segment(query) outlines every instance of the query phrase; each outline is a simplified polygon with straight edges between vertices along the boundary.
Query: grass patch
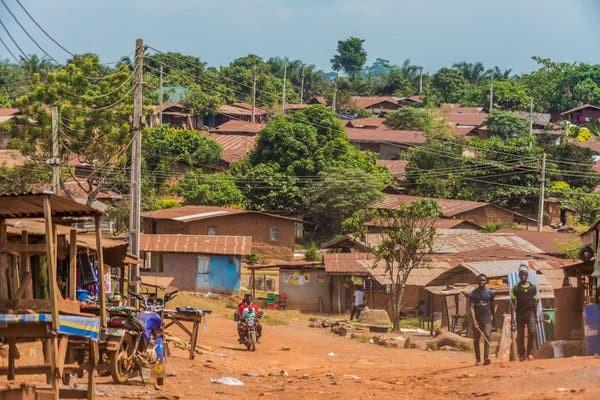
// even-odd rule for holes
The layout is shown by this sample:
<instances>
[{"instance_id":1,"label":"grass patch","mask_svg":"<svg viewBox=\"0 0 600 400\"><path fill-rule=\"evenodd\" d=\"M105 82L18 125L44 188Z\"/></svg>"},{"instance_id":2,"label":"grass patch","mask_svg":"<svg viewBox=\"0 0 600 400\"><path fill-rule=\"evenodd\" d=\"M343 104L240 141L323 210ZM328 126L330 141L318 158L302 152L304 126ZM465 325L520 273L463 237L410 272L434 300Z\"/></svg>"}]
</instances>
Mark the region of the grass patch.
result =
<instances>
[{"instance_id":1,"label":"grass patch","mask_svg":"<svg viewBox=\"0 0 600 400\"><path fill-rule=\"evenodd\" d=\"M419 319L417 318L405 318L400 321L400 328L419 328Z\"/></svg>"}]
</instances>

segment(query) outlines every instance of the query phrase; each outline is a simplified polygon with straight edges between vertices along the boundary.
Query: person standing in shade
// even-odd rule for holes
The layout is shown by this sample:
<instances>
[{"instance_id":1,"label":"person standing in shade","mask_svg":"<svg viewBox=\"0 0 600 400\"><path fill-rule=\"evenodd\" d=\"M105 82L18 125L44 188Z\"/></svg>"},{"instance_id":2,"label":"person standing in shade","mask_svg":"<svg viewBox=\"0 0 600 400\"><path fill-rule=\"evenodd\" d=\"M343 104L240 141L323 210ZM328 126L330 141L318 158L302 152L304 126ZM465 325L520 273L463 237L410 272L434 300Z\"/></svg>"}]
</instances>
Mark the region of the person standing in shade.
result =
<instances>
[{"instance_id":1,"label":"person standing in shade","mask_svg":"<svg viewBox=\"0 0 600 400\"><path fill-rule=\"evenodd\" d=\"M357 286L353 294L352 299L352 304L351 311L350 320L354 320L354 317L359 318L360 314L366 305L366 293L362 289L362 288Z\"/></svg>"},{"instance_id":2,"label":"person standing in shade","mask_svg":"<svg viewBox=\"0 0 600 400\"><path fill-rule=\"evenodd\" d=\"M534 341L536 337L536 312L538 305L539 297L537 287L529 282L529 274L527 266L523 264L519 268L519 283L512 288L511 295L511 300L513 311L513 327L516 321L517 339L517 348L519 356L519 361L527 360L533 360ZM526 328L527 330L528 339L526 349L524 338Z\"/></svg>"},{"instance_id":3,"label":"person standing in shade","mask_svg":"<svg viewBox=\"0 0 600 400\"><path fill-rule=\"evenodd\" d=\"M474 345L476 361L476 365L481 365L480 340L483 334L484 349L483 360L483 365L489 365L490 361L489 357L491 334L493 325L494 303L494 293L490 289L486 287L488 278L484 273L477 276L478 282L478 287L473 290L469 296L469 300L471 315L473 321L474 341Z\"/></svg>"}]
</instances>

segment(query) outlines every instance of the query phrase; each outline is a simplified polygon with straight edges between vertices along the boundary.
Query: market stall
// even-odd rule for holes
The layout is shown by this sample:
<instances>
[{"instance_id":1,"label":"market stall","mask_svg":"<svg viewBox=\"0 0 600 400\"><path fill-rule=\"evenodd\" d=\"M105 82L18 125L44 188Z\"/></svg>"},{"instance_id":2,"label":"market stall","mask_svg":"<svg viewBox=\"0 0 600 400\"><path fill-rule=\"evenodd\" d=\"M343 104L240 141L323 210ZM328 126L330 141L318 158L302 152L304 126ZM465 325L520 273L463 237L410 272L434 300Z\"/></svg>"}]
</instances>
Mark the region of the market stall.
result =
<instances>
[{"instance_id":1,"label":"market stall","mask_svg":"<svg viewBox=\"0 0 600 400\"><path fill-rule=\"evenodd\" d=\"M99 316L91 316L81 312L76 296L77 252L77 231L56 224L74 218L92 218L95 225L95 249L103 249L100 229L101 215L96 209L50 193L27 193L0 196L0 340L8 346L8 365L0 370L11 382L19 375L46 375L47 382L51 384L53 398L95 398L94 376L98 358L98 340L101 327L106 327L106 296L101 284L98 292ZM7 219L19 219L24 220L43 219L44 234L43 241L31 243L25 230L18 242L8 240ZM18 345L22 343L32 344L40 341L43 346L43 364L33 365L21 365ZM69 229L69 244L70 266L67 276L61 275L61 287L58 282L58 266L59 252L63 249L58 240L59 230ZM88 390L60 389L60 379L67 381L67 374L72 371L81 371L84 366L88 373ZM104 277L103 251L96 253L99 276ZM31 260L36 260L35 267Z\"/></svg>"}]
</instances>

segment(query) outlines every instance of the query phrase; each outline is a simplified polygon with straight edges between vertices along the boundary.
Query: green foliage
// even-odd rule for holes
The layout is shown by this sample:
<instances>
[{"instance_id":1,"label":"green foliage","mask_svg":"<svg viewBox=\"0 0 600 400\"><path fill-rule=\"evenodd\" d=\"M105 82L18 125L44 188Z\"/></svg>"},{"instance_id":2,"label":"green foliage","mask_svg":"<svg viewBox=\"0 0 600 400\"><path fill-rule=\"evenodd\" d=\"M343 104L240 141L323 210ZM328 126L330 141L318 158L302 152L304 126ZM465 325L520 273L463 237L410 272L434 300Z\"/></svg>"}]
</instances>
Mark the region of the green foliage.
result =
<instances>
[{"instance_id":1,"label":"green foliage","mask_svg":"<svg viewBox=\"0 0 600 400\"><path fill-rule=\"evenodd\" d=\"M493 222L493 221L485 224L480 230L483 232L492 233L498 231L498 230L503 228L504 225L502 221L497 221Z\"/></svg>"},{"instance_id":2,"label":"green foliage","mask_svg":"<svg viewBox=\"0 0 600 400\"><path fill-rule=\"evenodd\" d=\"M154 203L154 207L153 208L157 210L165 209L174 208L182 206L183 203L182 203L181 199L175 198L160 198Z\"/></svg>"},{"instance_id":3,"label":"green foliage","mask_svg":"<svg viewBox=\"0 0 600 400\"><path fill-rule=\"evenodd\" d=\"M399 109L386 115L385 125L391 129L422 131L431 135L451 135L451 129L449 125L444 119L439 117L435 112L429 109L406 106Z\"/></svg>"},{"instance_id":4,"label":"green foliage","mask_svg":"<svg viewBox=\"0 0 600 400\"><path fill-rule=\"evenodd\" d=\"M383 184L379 177L359 169L349 169L337 167L322 171L319 175L320 179L306 188L304 198L306 210L306 217L315 222L316 228L322 235L335 233L340 231L343 221L350 217L357 212L370 206L382 197L381 192Z\"/></svg>"},{"instance_id":5,"label":"green foliage","mask_svg":"<svg viewBox=\"0 0 600 400\"><path fill-rule=\"evenodd\" d=\"M238 167L236 175L238 179L238 187L246 199L246 204L250 209L267 210L291 211L295 212L299 210L302 203L301 196L301 190L298 182L298 178L290 174L281 171L279 166L275 164L265 163L260 163L254 166L247 164Z\"/></svg>"},{"instance_id":6,"label":"green foliage","mask_svg":"<svg viewBox=\"0 0 600 400\"><path fill-rule=\"evenodd\" d=\"M528 135L530 128L530 122L525 118L516 113L512 112L494 110L488 115L487 126L490 135L500 137L506 139L522 135Z\"/></svg>"},{"instance_id":7,"label":"green foliage","mask_svg":"<svg viewBox=\"0 0 600 400\"><path fill-rule=\"evenodd\" d=\"M575 188L579 187L587 191L593 191L600 183L600 175L595 171L594 153L591 149L567 142L559 144L548 144L544 146L544 150L547 154L547 158L558 162L559 169L555 172L551 172L550 176L553 181L561 181L566 182L569 188ZM560 186L557 190L561 190Z\"/></svg>"},{"instance_id":8,"label":"green foliage","mask_svg":"<svg viewBox=\"0 0 600 400\"><path fill-rule=\"evenodd\" d=\"M310 246L308 248L305 252L305 259L308 261L317 261L320 259L319 250L315 243L311 242Z\"/></svg>"},{"instance_id":9,"label":"green foliage","mask_svg":"<svg viewBox=\"0 0 600 400\"><path fill-rule=\"evenodd\" d=\"M524 84L517 81L509 80L504 80L496 81L495 79L493 89L493 97L494 107L502 110L513 111L522 111L529 110L531 99L527 93L527 89ZM487 107L489 103L490 87L489 83L485 83L469 89L463 94L462 103L467 105L482 106Z\"/></svg>"},{"instance_id":10,"label":"green foliage","mask_svg":"<svg viewBox=\"0 0 600 400\"><path fill-rule=\"evenodd\" d=\"M351 37L347 39L338 41L337 52L331 60L333 70L338 71L342 70L353 79L361 70L367 60L367 54L363 47L364 40L356 37Z\"/></svg>"},{"instance_id":11,"label":"green foliage","mask_svg":"<svg viewBox=\"0 0 600 400\"><path fill-rule=\"evenodd\" d=\"M451 68L442 68L433 75L431 85L443 102L451 103L455 103L460 101L464 90L467 86L467 82L463 76L458 70Z\"/></svg>"},{"instance_id":12,"label":"green foliage","mask_svg":"<svg viewBox=\"0 0 600 400\"><path fill-rule=\"evenodd\" d=\"M34 190L40 184L51 182L51 175L50 168L42 164L31 162L19 167L8 167L0 165L0 194L3 194L25 192Z\"/></svg>"},{"instance_id":13,"label":"green foliage","mask_svg":"<svg viewBox=\"0 0 600 400\"><path fill-rule=\"evenodd\" d=\"M424 267L433 246L435 235L435 221L442 212L435 201L427 200L420 200L393 210L377 210L371 216L371 221L382 221L379 230L383 231L380 242L371 249L375 255L375 265L384 264L386 277L392 282L388 312L392 321L394 331L398 330L401 317L405 284L414 268L420 268Z\"/></svg>"},{"instance_id":14,"label":"green foliage","mask_svg":"<svg viewBox=\"0 0 600 400\"><path fill-rule=\"evenodd\" d=\"M180 195L184 197L186 204L206 205L215 206L223 206L242 205L244 202L244 197L240 189L236 186L234 178L228 173L223 173L205 174L202 170L196 169L192 169L187 172L178 184L177 189Z\"/></svg>"},{"instance_id":15,"label":"green foliage","mask_svg":"<svg viewBox=\"0 0 600 400\"><path fill-rule=\"evenodd\" d=\"M600 214L600 195L595 193L589 193L585 190L581 188L576 188L563 192L563 204L568 208L573 210L577 217L578 222L588 226L596 222Z\"/></svg>"},{"instance_id":16,"label":"green foliage","mask_svg":"<svg viewBox=\"0 0 600 400\"><path fill-rule=\"evenodd\" d=\"M583 245L581 237L577 236L573 236L570 240L566 241L560 241L556 242L557 247L558 247L562 254L571 259L576 260Z\"/></svg>"},{"instance_id":17,"label":"green foliage","mask_svg":"<svg viewBox=\"0 0 600 400\"><path fill-rule=\"evenodd\" d=\"M154 188L160 190L162 186L169 177L175 176L180 168L207 168L216 166L222 153L222 147L210 137L200 132L173 128L166 125L162 125L152 128L146 129L142 136L143 167L148 172L147 177Z\"/></svg>"}]
</instances>

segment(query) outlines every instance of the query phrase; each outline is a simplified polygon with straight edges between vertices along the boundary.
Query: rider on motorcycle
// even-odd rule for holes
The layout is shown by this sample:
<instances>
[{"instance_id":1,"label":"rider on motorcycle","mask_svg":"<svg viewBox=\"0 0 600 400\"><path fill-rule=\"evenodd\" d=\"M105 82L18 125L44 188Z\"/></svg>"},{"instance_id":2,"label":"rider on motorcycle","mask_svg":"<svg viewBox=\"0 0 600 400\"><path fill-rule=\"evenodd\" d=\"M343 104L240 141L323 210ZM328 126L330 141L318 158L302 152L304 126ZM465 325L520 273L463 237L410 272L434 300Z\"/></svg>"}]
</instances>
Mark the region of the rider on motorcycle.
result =
<instances>
[{"instance_id":1,"label":"rider on motorcycle","mask_svg":"<svg viewBox=\"0 0 600 400\"><path fill-rule=\"evenodd\" d=\"M242 318L246 310L254 312L257 316L260 314L260 310L258 306L254 303L251 294L248 293L244 295L243 301L239 304L237 309L238 319L238 323L237 327L239 339L238 342L243 342L245 334L242 322ZM257 319L256 324L257 341L259 340L262 334L262 326Z\"/></svg>"}]
</instances>

